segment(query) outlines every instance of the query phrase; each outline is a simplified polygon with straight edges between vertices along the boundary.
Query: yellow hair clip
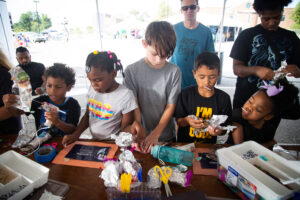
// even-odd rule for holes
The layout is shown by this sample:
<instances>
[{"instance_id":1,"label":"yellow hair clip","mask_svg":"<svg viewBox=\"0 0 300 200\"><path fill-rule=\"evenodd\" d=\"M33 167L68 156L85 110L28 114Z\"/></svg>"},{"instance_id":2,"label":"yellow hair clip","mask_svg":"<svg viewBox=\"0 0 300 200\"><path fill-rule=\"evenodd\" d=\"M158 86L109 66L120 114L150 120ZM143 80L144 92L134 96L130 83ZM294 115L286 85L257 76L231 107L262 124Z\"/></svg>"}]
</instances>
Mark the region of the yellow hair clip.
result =
<instances>
[{"instance_id":1,"label":"yellow hair clip","mask_svg":"<svg viewBox=\"0 0 300 200\"><path fill-rule=\"evenodd\" d=\"M100 52L96 50L97 51L93 51L93 54L96 55Z\"/></svg>"}]
</instances>

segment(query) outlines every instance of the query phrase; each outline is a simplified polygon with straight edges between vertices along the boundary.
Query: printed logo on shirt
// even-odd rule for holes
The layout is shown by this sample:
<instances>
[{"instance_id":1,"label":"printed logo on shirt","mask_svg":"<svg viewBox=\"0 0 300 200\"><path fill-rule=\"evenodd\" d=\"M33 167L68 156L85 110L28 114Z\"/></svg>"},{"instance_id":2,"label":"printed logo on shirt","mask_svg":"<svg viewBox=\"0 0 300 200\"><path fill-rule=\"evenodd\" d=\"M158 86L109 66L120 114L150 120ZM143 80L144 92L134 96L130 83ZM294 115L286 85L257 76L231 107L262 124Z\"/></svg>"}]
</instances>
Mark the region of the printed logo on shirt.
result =
<instances>
[{"instance_id":1,"label":"printed logo on shirt","mask_svg":"<svg viewBox=\"0 0 300 200\"><path fill-rule=\"evenodd\" d=\"M191 55L192 58L194 55L194 50L196 46L197 46L199 42L196 40L192 38L187 38L185 37L180 41L178 50L179 54L184 55L186 55L185 61L187 61L190 55Z\"/></svg>"},{"instance_id":2,"label":"printed logo on shirt","mask_svg":"<svg viewBox=\"0 0 300 200\"><path fill-rule=\"evenodd\" d=\"M189 135L190 137L194 137L204 139L211 139L212 137L209 133L208 131L201 131L201 129L197 129L195 130L194 128L190 127ZM206 120L210 119L212 116L212 108L202 107L197 107L196 114L196 116Z\"/></svg>"},{"instance_id":3,"label":"printed logo on shirt","mask_svg":"<svg viewBox=\"0 0 300 200\"><path fill-rule=\"evenodd\" d=\"M102 103L101 101L98 101L91 98L89 98L88 105L90 117L91 116L95 118L103 120L107 120L112 117L114 113L111 109L111 105L109 104Z\"/></svg>"},{"instance_id":4,"label":"printed logo on shirt","mask_svg":"<svg viewBox=\"0 0 300 200\"><path fill-rule=\"evenodd\" d=\"M264 66L269 68L273 70L278 70L281 65L281 61L286 60L288 60L293 50L293 46L290 39L285 37L280 40L271 40L275 47L271 47L271 46L265 38L264 34L259 34L254 37L251 45L252 47L250 58L248 62L248 66ZM248 82L257 84L257 88L263 84L263 80L256 76L251 76L249 77L248 78ZM271 49L274 48L278 50L279 54L274 53L273 49Z\"/></svg>"}]
</instances>

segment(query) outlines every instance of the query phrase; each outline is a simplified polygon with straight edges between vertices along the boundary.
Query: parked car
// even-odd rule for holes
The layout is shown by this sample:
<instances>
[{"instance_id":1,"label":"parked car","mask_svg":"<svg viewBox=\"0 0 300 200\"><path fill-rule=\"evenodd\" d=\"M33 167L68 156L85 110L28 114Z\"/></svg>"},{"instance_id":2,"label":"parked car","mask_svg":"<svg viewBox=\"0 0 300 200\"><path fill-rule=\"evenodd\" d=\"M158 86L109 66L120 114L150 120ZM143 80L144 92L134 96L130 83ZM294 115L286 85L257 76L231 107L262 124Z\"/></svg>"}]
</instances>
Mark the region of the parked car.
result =
<instances>
[{"instance_id":1,"label":"parked car","mask_svg":"<svg viewBox=\"0 0 300 200\"><path fill-rule=\"evenodd\" d=\"M35 43L40 42L38 43L43 42L45 43L46 41L46 37L45 36L41 34L37 34L34 39L34 40Z\"/></svg>"}]
</instances>

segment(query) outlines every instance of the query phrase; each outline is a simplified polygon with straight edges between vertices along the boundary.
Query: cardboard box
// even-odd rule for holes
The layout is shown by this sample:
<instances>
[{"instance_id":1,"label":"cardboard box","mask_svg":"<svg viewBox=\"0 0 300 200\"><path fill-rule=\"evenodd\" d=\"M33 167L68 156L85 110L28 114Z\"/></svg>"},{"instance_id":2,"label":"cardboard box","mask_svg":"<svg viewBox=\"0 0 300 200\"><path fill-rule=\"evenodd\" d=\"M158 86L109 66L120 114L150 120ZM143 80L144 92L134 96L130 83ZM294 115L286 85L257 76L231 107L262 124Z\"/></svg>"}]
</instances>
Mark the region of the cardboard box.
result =
<instances>
[{"instance_id":1,"label":"cardboard box","mask_svg":"<svg viewBox=\"0 0 300 200\"><path fill-rule=\"evenodd\" d=\"M38 188L48 182L49 169L12 150L10 150L0 155L0 161L2 169L4 169L5 173L9 175L9 177L14 177L5 184L0 184L0 197L8 194L15 190L12 197L9 194L9 200L19 199L23 199L32 192L36 188Z\"/></svg>"},{"instance_id":2,"label":"cardboard box","mask_svg":"<svg viewBox=\"0 0 300 200\"><path fill-rule=\"evenodd\" d=\"M241 144L217 150L218 161L219 165L218 169L219 177L225 184L234 189L236 193L240 193L250 199L258 199L262 198L267 199L287 199L293 196L295 193L300 191L300 180L284 185L283 182L288 181L292 181L300 177L300 164L296 165L292 163L261 145L253 141L248 141Z\"/></svg>"}]
</instances>

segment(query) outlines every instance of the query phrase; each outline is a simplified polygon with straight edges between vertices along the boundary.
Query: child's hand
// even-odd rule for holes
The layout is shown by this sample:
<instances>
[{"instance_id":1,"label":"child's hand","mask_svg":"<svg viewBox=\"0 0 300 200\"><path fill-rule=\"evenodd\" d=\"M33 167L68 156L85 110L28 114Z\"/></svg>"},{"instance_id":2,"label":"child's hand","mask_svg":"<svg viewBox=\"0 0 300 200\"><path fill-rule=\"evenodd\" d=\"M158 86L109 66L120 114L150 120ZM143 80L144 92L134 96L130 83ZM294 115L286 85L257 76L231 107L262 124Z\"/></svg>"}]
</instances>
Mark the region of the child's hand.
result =
<instances>
[{"instance_id":1,"label":"child's hand","mask_svg":"<svg viewBox=\"0 0 300 200\"><path fill-rule=\"evenodd\" d=\"M135 143L132 143L131 147L134 148L135 151L142 152L141 144L143 143L139 143L133 142Z\"/></svg>"},{"instance_id":2,"label":"child's hand","mask_svg":"<svg viewBox=\"0 0 300 200\"><path fill-rule=\"evenodd\" d=\"M58 113L57 109L51 109L51 111L47 112L45 112L45 118L50 121L52 125L56 126L59 122Z\"/></svg>"},{"instance_id":3,"label":"child's hand","mask_svg":"<svg viewBox=\"0 0 300 200\"><path fill-rule=\"evenodd\" d=\"M191 117L186 117L186 119L188 123L192 128L201 129L205 128L204 120L201 118L195 119Z\"/></svg>"},{"instance_id":4,"label":"child's hand","mask_svg":"<svg viewBox=\"0 0 300 200\"><path fill-rule=\"evenodd\" d=\"M19 99L20 98L16 95L12 94L4 94L2 98L4 106L8 112L9 111L13 116L17 116L25 113L24 111L19 109L13 106L17 103L17 102Z\"/></svg>"},{"instance_id":5,"label":"child's hand","mask_svg":"<svg viewBox=\"0 0 300 200\"><path fill-rule=\"evenodd\" d=\"M158 139L160 135L160 134L155 133L155 131L152 131L146 138L143 143L142 146L142 152L145 153L150 153L152 147L158 144Z\"/></svg>"},{"instance_id":6,"label":"child's hand","mask_svg":"<svg viewBox=\"0 0 300 200\"><path fill-rule=\"evenodd\" d=\"M136 143L140 143L145 140L147 133L146 135L146 131L144 127L138 122L134 121L132 125L131 126L131 132L133 136L135 144Z\"/></svg>"},{"instance_id":7,"label":"child's hand","mask_svg":"<svg viewBox=\"0 0 300 200\"><path fill-rule=\"evenodd\" d=\"M76 134L72 134L70 135L66 135L63 137L62 144L65 149L69 144L70 144L78 140L78 138L80 137L76 136Z\"/></svg>"},{"instance_id":8,"label":"child's hand","mask_svg":"<svg viewBox=\"0 0 300 200\"><path fill-rule=\"evenodd\" d=\"M222 134L223 132L223 130L217 127L214 127L209 125L208 128L208 130L211 136L217 136Z\"/></svg>"}]
</instances>

